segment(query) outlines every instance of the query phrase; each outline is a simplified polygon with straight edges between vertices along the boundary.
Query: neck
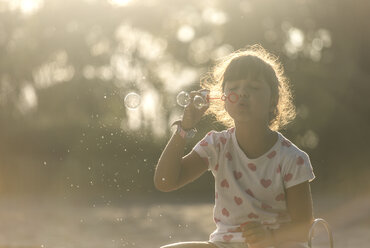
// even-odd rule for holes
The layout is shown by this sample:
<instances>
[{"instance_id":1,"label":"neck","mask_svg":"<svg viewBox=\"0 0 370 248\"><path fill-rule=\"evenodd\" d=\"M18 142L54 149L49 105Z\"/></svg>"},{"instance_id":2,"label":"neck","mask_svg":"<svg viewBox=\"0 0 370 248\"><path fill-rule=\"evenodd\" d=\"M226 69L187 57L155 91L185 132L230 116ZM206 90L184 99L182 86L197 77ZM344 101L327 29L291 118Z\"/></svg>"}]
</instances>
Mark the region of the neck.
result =
<instances>
[{"instance_id":1,"label":"neck","mask_svg":"<svg viewBox=\"0 0 370 248\"><path fill-rule=\"evenodd\" d=\"M240 123L235 123L235 128L236 126L235 132L236 138L240 147L244 152L247 156L247 157L252 159L260 156L267 152L277 141L277 132L272 131L267 125L248 123L247 125Z\"/></svg>"}]
</instances>

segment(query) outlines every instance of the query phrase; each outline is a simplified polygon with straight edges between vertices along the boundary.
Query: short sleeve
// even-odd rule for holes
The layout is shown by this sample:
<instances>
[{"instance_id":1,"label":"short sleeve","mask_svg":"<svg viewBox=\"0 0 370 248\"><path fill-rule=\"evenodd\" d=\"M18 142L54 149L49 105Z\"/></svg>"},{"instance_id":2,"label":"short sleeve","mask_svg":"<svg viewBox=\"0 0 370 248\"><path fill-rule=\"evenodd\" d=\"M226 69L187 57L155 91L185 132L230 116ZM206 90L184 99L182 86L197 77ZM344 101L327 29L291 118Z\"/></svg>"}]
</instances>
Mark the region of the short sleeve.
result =
<instances>
[{"instance_id":1,"label":"short sleeve","mask_svg":"<svg viewBox=\"0 0 370 248\"><path fill-rule=\"evenodd\" d=\"M215 142L217 133L213 131L210 131L207 135L194 146L193 150L198 153L201 158L206 162L208 166L208 170L209 170L213 171L217 163L218 158L216 150L216 146Z\"/></svg>"},{"instance_id":2,"label":"short sleeve","mask_svg":"<svg viewBox=\"0 0 370 248\"><path fill-rule=\"evenodd\" d=\"M304 182L307 181L311 182L315 177L311 163L309 157L305 152L301 151L300 152L293 155L283 166L282 170L283 174L282 173L285 188L288 188Z\"/></svg>"}]
</instances>

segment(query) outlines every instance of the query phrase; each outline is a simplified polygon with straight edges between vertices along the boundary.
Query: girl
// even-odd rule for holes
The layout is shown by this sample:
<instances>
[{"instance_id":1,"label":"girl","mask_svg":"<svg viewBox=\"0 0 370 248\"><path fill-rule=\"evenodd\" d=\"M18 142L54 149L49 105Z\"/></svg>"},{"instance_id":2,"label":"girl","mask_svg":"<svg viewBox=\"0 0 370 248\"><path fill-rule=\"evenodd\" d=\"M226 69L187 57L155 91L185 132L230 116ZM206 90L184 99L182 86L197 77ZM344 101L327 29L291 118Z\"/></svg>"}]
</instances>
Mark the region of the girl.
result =
<instances>
[{"instance_id":1,"label":"girl","mask_svg":"<svg viewBox=\"0 0 370 248\"><path fill-rule=\"evenodd\" d=\"M275 56L269 53L258 44L245 49L237 51L219 61L207 78L201 83L202 87L210 90L210 96L221 96L222 100L210 98L210 105L197 109L192 103L185 108L181 121L176 122L177 130L172 136L160 158L155 171L154 182L157 189L166 192L175 190L194 180L209 169L215 177L215 192L214 221L217 227L207 242L184 242L168 245L162 248L223 248L306 247L308 231L313 220L312 201L309 183L315 178L308 155L296 146L278 131L296 117L292 99L282 67ZM206 111L215 115L228 129L220 132L210 131L193 149L190 153L183 157L186 140L192 136L194 127ZM192 97L201 93L199 92L192 92Z\"/></svg>"}]
</instances>

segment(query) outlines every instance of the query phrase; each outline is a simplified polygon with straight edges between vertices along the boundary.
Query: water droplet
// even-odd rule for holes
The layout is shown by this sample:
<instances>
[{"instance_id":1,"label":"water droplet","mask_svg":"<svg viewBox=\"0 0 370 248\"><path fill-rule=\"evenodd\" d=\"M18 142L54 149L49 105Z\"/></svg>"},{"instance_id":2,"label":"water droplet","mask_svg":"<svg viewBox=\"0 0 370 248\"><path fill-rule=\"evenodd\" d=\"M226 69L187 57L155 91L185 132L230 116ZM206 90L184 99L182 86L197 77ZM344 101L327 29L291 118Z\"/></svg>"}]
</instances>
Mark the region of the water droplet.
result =
<instances>
[{"instance_id":1,"label":"water droplet","mask_svg":"<svg viewBox=\"0 0 370 248\"><path fill-rule=\"evenodd\" d=\"M137 93L132 92L128 94L127 94L125 98L124 99L124 105L129 109L133 110L137 108L140 104L141 100L140 94L139 96Z\"/></svg>"},{"instance_id":2,"label":"water droplet","mask_svg":"<svg viewBox=\"0 0 370 248\"><path fill-rule=\"evenodd\" d=\"M187 107L190 103L191 99L190 95L186 92L185 91L181 91L177 96L177 101L178 105L182 106L183 107Z\"/></svg>"},{"instance_id":3,"label":"water droplet","mask_svg":"<svg viewBox=\"0 0 370 248\"><path fill-rule=\"evenodd\" d=\"M47 165L47 162L45 161L42 163L45 165Z\"/></svg>"}]
</instances>

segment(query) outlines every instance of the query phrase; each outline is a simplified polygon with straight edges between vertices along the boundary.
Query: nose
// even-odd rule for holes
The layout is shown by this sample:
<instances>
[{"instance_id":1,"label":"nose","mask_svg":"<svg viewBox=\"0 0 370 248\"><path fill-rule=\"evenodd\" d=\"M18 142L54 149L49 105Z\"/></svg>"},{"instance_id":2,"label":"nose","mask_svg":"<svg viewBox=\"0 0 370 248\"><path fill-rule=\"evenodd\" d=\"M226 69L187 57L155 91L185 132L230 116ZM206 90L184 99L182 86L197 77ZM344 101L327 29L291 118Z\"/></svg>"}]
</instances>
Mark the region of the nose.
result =
<instances>
[{"instance_id":1,"label":"nose","mask_svg":"<svg viewBox=\"0 0 370 248\"><path fill-rule=\"evenodd\" d=\"M240 97L245 98L249 98L250 94L249 89L245 88L247 87L243 87L239 89L238 94Z\"/></svg>"}]
</instances>

